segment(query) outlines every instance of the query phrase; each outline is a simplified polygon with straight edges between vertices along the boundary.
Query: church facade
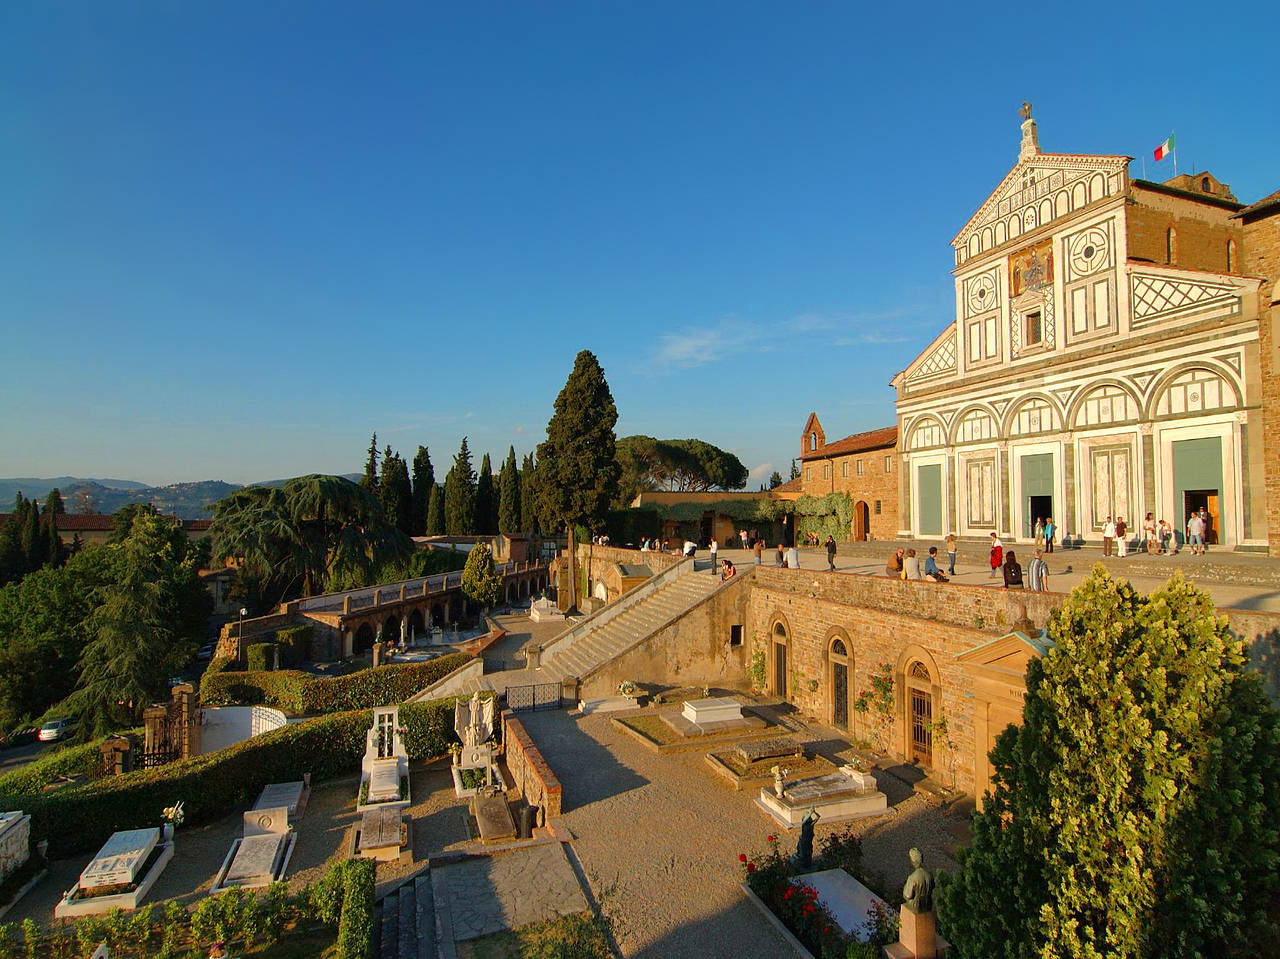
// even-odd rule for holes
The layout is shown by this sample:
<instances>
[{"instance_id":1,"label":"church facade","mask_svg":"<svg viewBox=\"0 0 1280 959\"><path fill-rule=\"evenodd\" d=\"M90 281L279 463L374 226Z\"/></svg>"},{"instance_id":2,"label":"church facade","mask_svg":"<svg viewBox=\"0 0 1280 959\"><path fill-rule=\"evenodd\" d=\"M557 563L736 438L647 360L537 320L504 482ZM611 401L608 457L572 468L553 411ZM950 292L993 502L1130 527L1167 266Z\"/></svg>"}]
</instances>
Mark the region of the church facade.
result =
<instances>
[{"instance_id":1,"label":"church facade","mask_svg":"<svg viewBox=\"0 0 1280 959\"><path fill-rule=\"evenodd\" d=\"M1053 517L1063 537L1097 544L1108 517L1123 517L1135 535L1149 512L1183 532L1191 510L1208 510L1212 541L1227 547L1265 547L1268 541L1258 309L1262 279L1243 273L1244 229L1236 215L1244 206L1208 172L1163 183L1129 179L1129 157L1041 153L1034 119L1024 118L1019 160L954 238L955 318L892 383L897 391L899 453L898 536L917 538L1000 535L1008 541L1030 541L1037 518Z\"/></svg>"}]
</instances>

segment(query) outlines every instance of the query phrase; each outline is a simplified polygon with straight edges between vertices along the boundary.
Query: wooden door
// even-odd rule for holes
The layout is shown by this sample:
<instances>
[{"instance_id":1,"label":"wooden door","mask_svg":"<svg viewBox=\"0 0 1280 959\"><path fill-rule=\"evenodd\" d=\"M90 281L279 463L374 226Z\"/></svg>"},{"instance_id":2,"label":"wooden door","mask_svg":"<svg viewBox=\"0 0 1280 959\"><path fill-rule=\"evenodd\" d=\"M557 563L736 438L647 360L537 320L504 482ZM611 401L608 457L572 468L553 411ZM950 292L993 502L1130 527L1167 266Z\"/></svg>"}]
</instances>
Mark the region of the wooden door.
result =
<instances>
[{"instance_id":1,"label":"wooden door","mask_svg":"<svg viewBox=\"0 0 1280 959\"><path fill-rule=\"evenodd\" d=\"M832 664L832 684L833 724L840 728L847 729L849 724L848 707L848 666L840 661Z\"/></svg>"},{"instance_id":2,"label":"wooden door","mask_svg":"<svg viewBox=\"0 0 1280 959\"><path fill-rule=\"evenodd\" d=\"M929 767L932 763L931 720L932 703L930 694L926 691L911 687L910 692L911 720L911 759Z\"/></svg>"},{"instance_id":3,"label":"wooden door","mask_svg":"<svg viewBox=\"0 0 1280 959\"><path fill-rule=\"evenodd\" d=\"M1214 545L1220 543L1220 498L1217 492L1211 492L1206 497L1206 504L1209 520L1205 538L1206 544Z\"/></svg>"}]
</instances>

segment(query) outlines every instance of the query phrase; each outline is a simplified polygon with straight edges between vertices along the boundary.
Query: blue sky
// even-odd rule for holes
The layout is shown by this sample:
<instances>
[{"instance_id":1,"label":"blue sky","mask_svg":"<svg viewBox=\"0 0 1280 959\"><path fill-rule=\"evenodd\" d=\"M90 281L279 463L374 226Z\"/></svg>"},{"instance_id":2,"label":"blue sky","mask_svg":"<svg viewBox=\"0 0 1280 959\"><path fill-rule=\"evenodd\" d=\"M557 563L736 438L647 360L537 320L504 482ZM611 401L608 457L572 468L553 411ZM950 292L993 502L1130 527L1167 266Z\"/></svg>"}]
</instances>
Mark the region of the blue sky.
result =
<instances>
[{"instance_id":1,"label":"blue sky","mask_svg":"<svg viewBox=\"0 0 1280 959\"><path fill-rule=\"evenodd\" d=\"M1280 95L1251 38L1275 33L1280 20L1272 4L1237 5L1228 24L1196 27L1204 7L1071 6L1074 28L1051 24L1051 9L891 4L618 3L386 4L31 1L0 8L0 324L7 362L0 383L0 475L112 475L159 483L210 478L242 482L314 471L358 472L371 430L409 456L423 442L442 471L464 433L478 452L533 448L579 348L598 354L620 408L619 435L697 436L737 451L758 482L775 467L785 474L809 410L817 409L831 438L893 422L891 379L952 318L951 238L1017 158L1019 103L1032 100L1044 150L1146 155L1176 127L1180 169L1210 168L1247 203L1280 186ZM1091 38L1085 25L1095 12L1108 26Z\"/></svg>"}]
</instances>

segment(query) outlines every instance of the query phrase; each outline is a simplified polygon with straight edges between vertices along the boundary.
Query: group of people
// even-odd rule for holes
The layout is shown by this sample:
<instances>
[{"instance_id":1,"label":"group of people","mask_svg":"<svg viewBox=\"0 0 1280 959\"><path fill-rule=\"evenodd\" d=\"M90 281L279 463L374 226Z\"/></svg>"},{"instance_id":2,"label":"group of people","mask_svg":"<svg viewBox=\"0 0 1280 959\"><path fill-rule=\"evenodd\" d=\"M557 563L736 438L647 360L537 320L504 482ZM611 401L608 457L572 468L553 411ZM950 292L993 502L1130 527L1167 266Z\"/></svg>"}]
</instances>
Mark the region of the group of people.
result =
<instances>
[{"instance_id":1,"label":"group of people","mask_svg":"<svg viewBox=\"0 0 1280 959\"><path fill-rule=\"evenodd\" d=\"M1025 569L1018 561L1014 550L1007 551L996 533L991 533L989 560L992 578L1002 577L1004 588L1044 591L1049 589L1049 570L1044 557L1048 535L1044 529L1052 529L1051 520L1042 529L1034 551L1034 556ZM943 583L955 574L957 547L956 535L950 533L944 541L948 560L945 574L938 565L939 549L935 546L930 547L922 563L915 548L897 548L886 563L886 575L905 580L926 580Z\"/></svg>"},{"instance_id":2,"label":"group of people","mask_svg":"<svg viewBox=\"0 0 1280 959\"><path fill-rule=\"evenodd\" d=\"M1178 546L1175 540L1173 527L1163 518L1156 522L1153 512L1148 512L1143 521L1138 549L1151 555L1166 554L1172 555L1178 553ZM1212 526L1212 520L1206 508L1202 507L1191 512L1186 523L1186 543L1193 555L1204 555L1207 551L1207 546ZM1103 555L1125 557L1128 553L1130 528L1122 516L1113 517L1108 515L1103 526Z\"/></svg>"},{"instance_id":3,"label":"group of people","mask_svg":"<svg viewBox=\"0 0 1280 959\"><path fill-rule=\"evenodd\" d=\"M886 573L891 577L906 580L927 580L935 582L949 582L949 576L943 573L937 564L938 550L936 546L930 547L922 565L915 548L898 548L889 558L886 565ZM950 556L951 575L954 575L955 553L951 551ZM953 547L955 537L951 537L948 542Z\"/></svg>"},{"instance_id":4,"label":"group of people","mask_svg":"<svg viewBox=\"0 0 1280 959\"><path fill-rule=\"evenodd\" d=\"M990 578L1002 577L1004 589L1027 589L1031 591L1047 591L1049 587L1049 569L1044 557L1046 549L1038 537L1034 550L1034 555L1024 571L1013 550L1005 550L1002 542L993 531L990 535L989 563L991 571Z\"/></svg>"}]
</instances>

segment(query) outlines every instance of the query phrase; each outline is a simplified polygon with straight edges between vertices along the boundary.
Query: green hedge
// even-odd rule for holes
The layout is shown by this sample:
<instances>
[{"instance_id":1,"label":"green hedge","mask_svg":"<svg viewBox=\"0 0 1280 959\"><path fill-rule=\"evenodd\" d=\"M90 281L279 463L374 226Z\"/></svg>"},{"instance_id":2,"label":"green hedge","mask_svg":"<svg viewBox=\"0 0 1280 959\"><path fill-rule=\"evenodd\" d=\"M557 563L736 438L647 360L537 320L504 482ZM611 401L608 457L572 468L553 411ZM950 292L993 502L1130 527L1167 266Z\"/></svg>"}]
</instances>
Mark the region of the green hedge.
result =
<instances>
[{"instance_id":1,"label":"green hedge","mask_svg":"<svg viewBox=\"0 0 1280 959\"><path fill-rule=\"evenodd\" d=\"M370 859L359 858L347 860L343 875L343 901L338 928L337 947L339 959L368 959L373 939L374 903L376 884L376 863Z\"/></svg>"},{"instance_id":2,"label":"green hedge","mask_svg":"<svg viewBox=\"0 0 1280 959\"><path fill-rule=\"evenodd\" d=\"M276 665L276 644L271 642L250 644L247 648L246 657L248 671L272 671Z\"/></svg>"},{"instance_id":3,"label":"green hedge","mask_svg":"<svg viewBox=\"0 0 1280 959\"><path fill-rule=\"evenodd\" d=\"M364 709L336 713L283 727L204 756L46 792L16 795L5 805L31 813L33 838L48 838L50 859L97 850L113 831L159 825L163 808L183 801L186 827L203 825L249 805L267 784L297 780L309 771L316 782L351 774L358 768L373 715ZM411 759L441 756L456 739L453 730L454 698L400 705L400 718L405 730L406 751Z\"/></svg>"},{"instance_id":4,"label":"green hedge","mask_svg":"<svg viewBox=\"0 0 1280 959\"><path fill-rule=\"evenodd\" d=\"M314 626L301 626L287 627L277 631L276 640L281 658L281 665L288 667L297 667L311 659L311 649L314 632Z\"/></svg>"},{"instance_id":5,"label":"green hedge","mask_svg":"<svg viewBox=\"0 0 1280 959\"><path fill-rule=\"evenodd\" d=\"M420 663L391 664L342 676L322 678L295 670L206 673L199 689L203 705L269 705L300 715L321 715L339 711L398 704L472 660L472 654L457 653Z\"/></svg>"}]
</instances>

